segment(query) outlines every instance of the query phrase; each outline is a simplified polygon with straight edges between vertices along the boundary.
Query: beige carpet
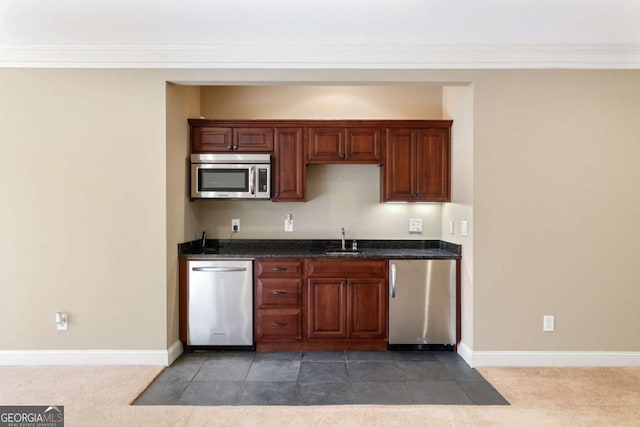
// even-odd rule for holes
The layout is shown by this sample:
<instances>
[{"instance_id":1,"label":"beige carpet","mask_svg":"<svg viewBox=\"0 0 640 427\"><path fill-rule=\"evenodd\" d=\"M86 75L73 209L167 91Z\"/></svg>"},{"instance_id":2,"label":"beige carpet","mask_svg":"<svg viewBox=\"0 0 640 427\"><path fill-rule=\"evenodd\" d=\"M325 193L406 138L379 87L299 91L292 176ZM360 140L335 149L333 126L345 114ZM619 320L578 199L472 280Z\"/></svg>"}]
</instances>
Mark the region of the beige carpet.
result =
<instances>
[{"instance_id":1,"label":"beige carpet","mask_svg":"<svg viewBox=\"0 0 640 427\"><path fill-rule=\"evenodd\" d=\"M54 366L50 367L0 367L0 405L65 405L65 426L281 426L289 425L312 426L415 426L480 425L538 426L543 425L568 426L604 426L615 425L640 426L640 368L479 368L480 373L510 402L511 406L455 406L433 405L399 406L361 405L306 407L270 407L248 406L241 407L163 406L129 406L130 402L161 372L162 367L116 366Z\"/></svg>"}]
</instances>

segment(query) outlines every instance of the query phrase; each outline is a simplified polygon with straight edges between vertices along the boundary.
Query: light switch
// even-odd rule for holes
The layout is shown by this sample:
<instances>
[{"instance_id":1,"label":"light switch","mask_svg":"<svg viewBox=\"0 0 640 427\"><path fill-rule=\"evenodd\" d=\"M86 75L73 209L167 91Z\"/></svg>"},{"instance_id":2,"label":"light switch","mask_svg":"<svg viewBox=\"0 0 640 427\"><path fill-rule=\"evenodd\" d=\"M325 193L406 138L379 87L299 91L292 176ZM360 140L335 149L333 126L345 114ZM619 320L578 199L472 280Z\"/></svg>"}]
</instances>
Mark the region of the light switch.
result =
<instances>
[{"instance_id":1,"label":"light switch","mask_svg":"<svg viewBox=\"0 0 640 427\"><path fill-rule=\"evenodd\" d=\"M461 220L461 236L466 237L468 236L468 222L463 220L462 222Z\"/></svg>"},{"instance_id":2,"label":"light switch","mask_svg":"<svg viewBox=\"0 0 640 427\"><path fill-rule=\"evenodd\" d=\"M453 235L454 233L454 223L456 223L452 220L450 220L449 223L449 234Z\"/></svg>"}]
</instances>

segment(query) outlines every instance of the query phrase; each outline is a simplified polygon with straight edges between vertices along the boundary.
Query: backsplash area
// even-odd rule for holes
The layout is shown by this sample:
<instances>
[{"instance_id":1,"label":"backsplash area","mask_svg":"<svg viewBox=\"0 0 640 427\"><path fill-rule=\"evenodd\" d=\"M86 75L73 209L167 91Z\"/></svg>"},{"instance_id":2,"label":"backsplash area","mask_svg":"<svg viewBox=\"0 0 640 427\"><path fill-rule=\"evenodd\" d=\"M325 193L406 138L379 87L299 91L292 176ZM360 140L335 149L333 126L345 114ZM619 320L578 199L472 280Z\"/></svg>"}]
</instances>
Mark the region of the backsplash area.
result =
<instances>
[{"instance_id":1,"label":"backsplash area","mask_svg":"<svg viewBox=\"0 0 640 427\"><path fill-rule=\"evenodd\" d=\"M297 239L340 238L340 228L345 227L347 239L441 239L442 203L396 204L380 202L380 171L377 165L310 165L307 169L307 203L274 203L267 201L248 201L206 200L194 202L201 227L212 238L227 239L231 237L231 218L240 218L240 231L232 236L238 239ZM408 233L408 218L423 219L423 233ZM293 217L293 232L284 232L284 219L290 212Z\"/></svg>"}]
</instances>

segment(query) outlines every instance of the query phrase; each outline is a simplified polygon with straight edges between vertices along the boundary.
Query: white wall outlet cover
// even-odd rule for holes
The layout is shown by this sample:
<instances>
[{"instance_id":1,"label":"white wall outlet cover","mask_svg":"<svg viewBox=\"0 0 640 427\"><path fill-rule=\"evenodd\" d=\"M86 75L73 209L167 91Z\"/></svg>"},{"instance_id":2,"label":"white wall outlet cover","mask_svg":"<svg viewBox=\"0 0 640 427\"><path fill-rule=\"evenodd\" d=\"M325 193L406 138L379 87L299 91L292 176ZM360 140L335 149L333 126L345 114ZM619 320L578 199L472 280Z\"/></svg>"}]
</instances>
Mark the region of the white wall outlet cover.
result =
<instances>
[{"instance_id":1,"label":"white wall outlet cover","mask_svg":"<svg viewBox=\"0 0 640 427\"><path fill-rule=\"evenodd\" d=\"M240 220L238 219L232 219L231 222L231 229L233 233L239 232L240 230Z\"/></svg>"},{"instance_id":2,"label":"white wall outlet cover","mask_svg":"<svg viewBox=\"0 0 640 427\"><path fill-rule=\"evenodd\" d=\"M553 332L555 329L555 319L553 315L544 315L543 318L543 331L546 332Z\"/></svg>"},{"instance_id":3,"label":"white wall outlet cover","mask_svg":"<svg viewBox=\"0 0 640 427\"><path fill-rule=\"evenodd\" d=\"M455 224L454 220L450 220L449 223L449 234L453 235L454 233L455 228L454 225Z\"/></svg>"},{"instance_id":4,"label":"white wall outlet cover","mask_svg":"<svg viewBox=\"0 0 640 427\"><path fill-rule=\"evenodd\" d=\"M415 233L419 233L422 232L422 223L423 223L422 219L409 219L409 232Z\"/></svg>"},{"instance_id":5,"label":"white wall outlet cover","mask_svg":"<svg viewBox=\"0 0 640 427\"><path fill-rule=\"evenodd\" d=\"M57 312L55 317L57 330L68 330L68 314L64 312Z\"/></svg>"},{"instance_id":6,"label":"white wall outlet cover","mask_svg":"<svg viewBox=\"0 0 640 427\"><path fill-rule=\"evenodd\" d=\"M287 232L293 232L293 219L285 219L284 224L284 231Z\"/></svg>"}]
</instances>

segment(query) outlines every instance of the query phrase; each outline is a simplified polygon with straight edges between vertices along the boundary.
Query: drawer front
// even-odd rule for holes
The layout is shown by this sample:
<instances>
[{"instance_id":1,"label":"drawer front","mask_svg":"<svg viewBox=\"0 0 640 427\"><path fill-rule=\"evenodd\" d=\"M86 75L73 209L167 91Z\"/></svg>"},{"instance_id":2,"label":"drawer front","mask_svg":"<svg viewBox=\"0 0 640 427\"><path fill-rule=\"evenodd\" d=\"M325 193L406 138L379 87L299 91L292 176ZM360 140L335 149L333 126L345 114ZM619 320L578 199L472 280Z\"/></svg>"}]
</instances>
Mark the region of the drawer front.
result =
<instances>
[{"instance_id":1,"label":"drawer front","mask_svg":"<svg viewBox=\"0 0 640 427\"><path fill-rule=\"evenodd\" d=\"M289 340L299 340L302 338L301 317L301 310L297 309L284 309L280 310L259 310L257 314L256 335L256 340L276 339Z\"/></svg>"},{"instance_id":2,"label":"drawer front","mask_svg":"<svg viewBox=\"0 0 640 427\"><path fill-rule=\"evenodd\" d=\"M256 277L301 277L302 273L302 262L299 260L293 260L289 259L277 260L273 259L265 260L255 260L255 271Z\"/></svg>"},{"instance_id":3,"label":"drawer front","mask_svg":"<svg viewBox=\"0 0 640 427\"><path fill-rule=\"evenodd\" d=\"M309 277L332 277L359 278L378 277L385 278L387 275L387 262L383 260L332 260L317 259L306 261L306 275Z\"/></svg>"},{"instance_id":4,"label":"drawer front","mask_svg":"<svg viewBox=\"0 0 640 427\"><path fill-rule=\"evenodd\" d=\"M285 278L258 278L256 284L256 304L257 308L267 308L277 306L298 306L302 303L301 296L301 279Z\"/></svg>"}]
</instances>

